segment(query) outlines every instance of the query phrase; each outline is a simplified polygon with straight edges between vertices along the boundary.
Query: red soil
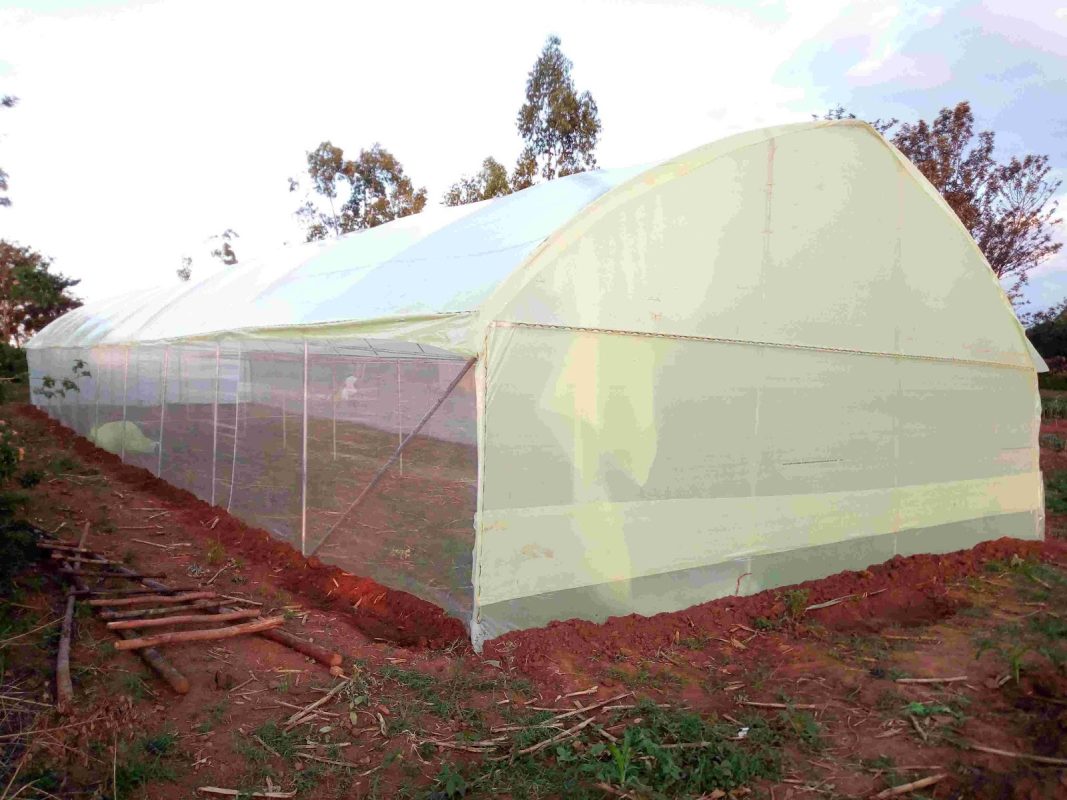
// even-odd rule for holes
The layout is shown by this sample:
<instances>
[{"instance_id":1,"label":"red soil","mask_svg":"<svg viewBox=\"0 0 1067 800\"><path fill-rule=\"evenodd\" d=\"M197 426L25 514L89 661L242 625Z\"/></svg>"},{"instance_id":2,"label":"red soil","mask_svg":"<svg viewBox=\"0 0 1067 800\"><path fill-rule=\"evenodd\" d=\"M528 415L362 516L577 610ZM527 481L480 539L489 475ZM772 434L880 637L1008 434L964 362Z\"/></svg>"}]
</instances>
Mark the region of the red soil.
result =
<instances>
[{"instance_id":1,"label":"red soil","mask_svg":"<svg viewBox=\"0 0 1067 800\"><path fill-rule=\"evenodd\" d=\"M845 602L813 612L811 617L826 629L847 632L873 632L889 626L908 627L926 625L954 614L959 604L949 597L948 583L981 572L984 561L1009 560L1013 555L1067 564L1067 543L1060 540L1026 541L1005 538L946 555L920 555L896 558L861 572L844 572L795 587L808 590L808 605L841 597L885 590L861 600ZM500 659L538 679L549 680L560 675L560 664L570 671L593 673L597 665L620 653L630 658L651 657L682 639L707 631L728 631L743 626L751 627L757 618L778 619L788 612L780 590L769 590L751 596L724 598L679 611L647 617L632 615L612 618L600 624L576 620L553 622L543 628L512 633L489 642L485 649L486 657ZM736 660L757 655L750 650L735 653Z\"/></svg>"},{"instance_id":2,"label":"red soil","mask_svg":"<svg viewBox=\"0 0 1067 800\"><path fill-rule=\"evenodd\" d=\"M435 606L407 593L387 588L368 578L357 577L312 558L306 558L286 544L273 539L267 532L248 526L225 512L166 482L158 479L146 470L125 464L116 456L99 448L32 406L26 405L18 408L19 413L40 423L60 441L72 441L72 450L84 461L107 470L113 480L151 492L172 515L171 519L183 524L183 536L192 530L204 540L222 542L228 554L278 570L276 583L318 608L347 615L359 630L372 639L382 639L406 646L412 645L440 648L468 640L463 624ZM217 523L210 530L203 524L217 517Z\"/></svg>"}]
</instances>

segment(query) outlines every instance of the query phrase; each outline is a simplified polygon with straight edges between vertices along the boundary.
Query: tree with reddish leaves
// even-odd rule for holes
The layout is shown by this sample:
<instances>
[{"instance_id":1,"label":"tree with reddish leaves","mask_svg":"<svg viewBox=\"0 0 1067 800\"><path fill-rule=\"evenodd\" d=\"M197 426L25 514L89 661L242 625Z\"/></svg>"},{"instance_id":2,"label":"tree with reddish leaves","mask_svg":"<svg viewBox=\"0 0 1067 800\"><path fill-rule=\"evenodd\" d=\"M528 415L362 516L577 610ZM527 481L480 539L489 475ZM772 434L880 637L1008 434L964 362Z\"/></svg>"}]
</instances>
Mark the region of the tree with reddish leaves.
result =
<instances>
[{"instance_id":1,"label":"tree with reddish leaves","mask_svg":"<svg viewBox=\"0 0 1067 800\"><path fill-rule=\"evenodd\" d=\"M19 346L35 333L66 312L81 305L81 301L71 295L69 290L80 282L50 271L51 260L28 248L0 239L0 341Z\"/></svg>"},{"instance_id":2,"label":"tree with reddish leaves","mask_svg":"<svg viewBox=\"0 0 1067 800\"><path fill-rule=\"evenodd\" d=\"M895 120L876 120L870 123L906 156L938 191L972 236L1013 303L1019 303L1029 272L1063 247L1054 237L1058 204L1054 198L1062 182L1052 179L1047 155L1031 155L1000 161L995 156L995 134L991 131L976 132L973 113L969 103L964 101L951 108L943 108L932 122L899 123ZM823 116L827 119L856 118L839 105Z\"/></svg>"}]
</instances>

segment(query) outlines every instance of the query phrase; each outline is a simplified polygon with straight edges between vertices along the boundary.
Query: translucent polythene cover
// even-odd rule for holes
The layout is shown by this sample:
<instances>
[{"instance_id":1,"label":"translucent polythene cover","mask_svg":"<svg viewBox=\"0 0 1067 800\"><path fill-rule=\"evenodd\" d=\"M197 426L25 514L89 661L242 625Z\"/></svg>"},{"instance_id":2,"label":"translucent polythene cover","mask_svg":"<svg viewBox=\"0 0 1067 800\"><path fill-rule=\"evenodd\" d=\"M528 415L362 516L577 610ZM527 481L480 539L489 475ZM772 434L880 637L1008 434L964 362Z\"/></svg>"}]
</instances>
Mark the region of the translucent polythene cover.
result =
<instances>
[{"instance_id":1,"label":"translucent polythene cover","mask_svg":"<svg viewBox=\"0 0 1067 800\"><path fill-rule=\"evenodd\" d=\"M596 198L640 172L640 168L587 172L539 185L504 198L452 208L438 207L385 225L332 240L286 248L262 259L240 264L198 282L86 304L52 324L34 338L30 347L88 347L109 344L147 343L240 331L301 328L300 339L313 327L364 321L447 317L471 312L549 235ZM437 342L460 345L466 334L452 330Z\"/></svg>"}]
</instances>

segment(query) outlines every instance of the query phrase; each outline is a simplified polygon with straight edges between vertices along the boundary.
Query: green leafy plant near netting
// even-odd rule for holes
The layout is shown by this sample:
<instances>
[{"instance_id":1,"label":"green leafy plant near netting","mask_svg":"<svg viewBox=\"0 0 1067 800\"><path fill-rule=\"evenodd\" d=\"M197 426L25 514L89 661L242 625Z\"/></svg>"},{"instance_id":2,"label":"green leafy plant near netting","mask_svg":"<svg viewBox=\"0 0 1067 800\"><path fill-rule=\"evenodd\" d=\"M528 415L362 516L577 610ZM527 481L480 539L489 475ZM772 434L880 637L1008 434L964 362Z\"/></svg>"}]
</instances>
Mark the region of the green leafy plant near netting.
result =
<instances>
[{"instance_id":1,"label":"green leafy plant near netting","mask_svg":"<svg viewBox=\"0 0 1067 800\"><path fill-rule=\"evenodd\" d=\"M91 377L91 373L87 368L86 362L81 359L74 360L69 376L64 376L58 379L50 375L42 376L41 385L33 389L31 393L50 399L56 397L65 398L68 392L81 392L76 379Z\"/></svg>"}]
</instances>

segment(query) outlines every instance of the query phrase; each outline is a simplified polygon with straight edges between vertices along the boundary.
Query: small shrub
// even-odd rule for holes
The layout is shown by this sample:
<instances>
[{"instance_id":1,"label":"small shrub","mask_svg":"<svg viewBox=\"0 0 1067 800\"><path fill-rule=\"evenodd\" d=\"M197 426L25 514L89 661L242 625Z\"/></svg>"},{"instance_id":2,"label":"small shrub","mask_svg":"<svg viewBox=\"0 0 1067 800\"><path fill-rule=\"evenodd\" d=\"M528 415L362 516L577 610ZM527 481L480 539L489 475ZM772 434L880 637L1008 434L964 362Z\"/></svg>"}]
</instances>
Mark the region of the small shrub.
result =
<instances>
[{"instance_id":1,"label":"small shrub","mask_svg":"<svg viewBox=\"0 0 1067 800\"><path fill-rule=\"evenodd\" d=\"M782 598L786 604L787 612L790 618L794 620L799 620L805 613L808 603L809 592L805 589L788 590L782 594Z\"/></svg>"},{"instance_id":2,"label":"small shrub","mask_svg":"<svg viewBox=\"0 0 1067 800\"><path fill-rule=\"evenodd\" d=\"M38 485L43 478L43 474L40 470L34 469L24 471L17 475L16 481L23 489L31 489Z\"/></svg>"},{"instance_id":3,"label":"small shrub","mask_svg":"<svg viewBox=\"0 0 1067 800\"><path fill-rule=\"evenodd\" d=\"M205 557L208 563L214 565L222 563L226 556L225 550L220 541L217 540L211 544L206 553Z\"/></svg>"}]
</instances>

